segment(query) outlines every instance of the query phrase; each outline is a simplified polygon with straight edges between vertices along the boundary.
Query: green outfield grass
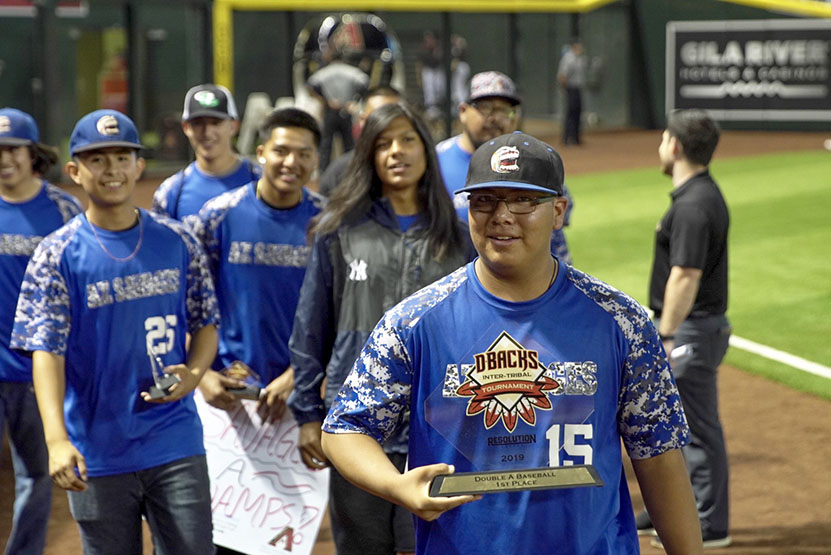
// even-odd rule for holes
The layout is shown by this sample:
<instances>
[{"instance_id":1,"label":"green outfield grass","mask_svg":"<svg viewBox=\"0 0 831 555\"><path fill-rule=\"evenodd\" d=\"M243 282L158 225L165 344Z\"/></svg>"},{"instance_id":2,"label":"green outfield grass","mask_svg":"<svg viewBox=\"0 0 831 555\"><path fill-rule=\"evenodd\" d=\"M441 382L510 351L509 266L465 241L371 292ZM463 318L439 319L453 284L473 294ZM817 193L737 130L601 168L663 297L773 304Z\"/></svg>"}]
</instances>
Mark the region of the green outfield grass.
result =
<instances>
[{"instance_id":1,"label":"green outfield grass","mask_svg":"<svg viewBox=\"0 0 831 555\"><path fill-rule=\"evenodd\" d=\"M728 315L733 324L735 334L827 366L831 365L831 154L822 150L713 161L712 172L725 195L731 213L730 252L730 298ZM594 275L646 303L655 227L670 203L671 180L660 173L656 168L580 175L567 180L576 202L567 236L575 266ZM726 362L831 400L831 380L820 378L731 347Z\"/></svg>"}]
</instances>

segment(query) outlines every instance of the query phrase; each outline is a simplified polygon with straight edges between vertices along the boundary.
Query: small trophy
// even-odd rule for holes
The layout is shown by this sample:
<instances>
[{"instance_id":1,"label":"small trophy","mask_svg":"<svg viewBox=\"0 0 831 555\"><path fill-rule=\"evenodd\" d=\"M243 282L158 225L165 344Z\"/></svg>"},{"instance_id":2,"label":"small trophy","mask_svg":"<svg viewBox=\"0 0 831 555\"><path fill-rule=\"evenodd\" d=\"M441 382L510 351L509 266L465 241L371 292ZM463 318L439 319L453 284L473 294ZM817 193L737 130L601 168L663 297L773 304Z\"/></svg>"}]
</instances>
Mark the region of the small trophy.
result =
<instances>
[{"instance_id":1,"label":"small trophy","mask_svg":"<svg viewBox=\"0 0 831 555\"><path fill-rule=\"evenodd\" d=\"M226 391L242 399L257 400L261 397L262 391L260 386L261 380L258 374L246 364L238 360L232 363L221 371L222 374L229 378L239 381L242 385L235 387L226 386Z\"/></svg>"},{"instance_id":2,"label":"small trophy","mask_svg":"<svg viewBox=\"0 0 831 555\"><path fill-rule=\"evenodd\" d=\"M175 374L171 374L164 372L164 364L151 348L148 348L148 355L155 385L149 388L150 399L158 399L166 396L170 394L172 386L180 382L179 377Z\"/></svg>"}]
</instances>

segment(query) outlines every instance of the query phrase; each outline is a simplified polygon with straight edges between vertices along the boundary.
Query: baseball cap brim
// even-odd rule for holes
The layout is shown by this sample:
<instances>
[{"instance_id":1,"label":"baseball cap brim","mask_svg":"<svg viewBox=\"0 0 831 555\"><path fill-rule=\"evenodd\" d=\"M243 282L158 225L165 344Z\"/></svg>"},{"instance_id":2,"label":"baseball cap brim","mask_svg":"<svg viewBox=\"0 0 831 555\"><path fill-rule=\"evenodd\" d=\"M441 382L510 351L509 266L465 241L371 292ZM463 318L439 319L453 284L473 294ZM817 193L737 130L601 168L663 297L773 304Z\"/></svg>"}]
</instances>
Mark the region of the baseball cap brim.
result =
<instances>
[{"instance_id":1,"label":"baseball cap brim","mask_svg":"<svg viewBox=\"0 0 831 555\"><path fill-rule=\"evenodd\" d=\"M457 194L474 191L489 188L506 188L511 189L536 191L559 196L559 193L549 188L529 183L510 181L504 181L496 180L494 181L479 183L462 188L455 191L454 194Z\"/></svg>"},{"instance_id":2,"label":"baseball cap brim","mask_svg":"<svg viewBox=\"0 0 831 555\"><path fill-rule=\"evenodd\" d=\"M498 98L503 99L509 102L514 106L521 104L521 101L519 97L506 95L502 94L481 94L483 95L472 96L468 99L468 103L487 98Z\"/></svg>"},{"instance_id":3,"label":"baseball cap brim","mask_svg":"<svg viewBox=\"0 0 831 555\"><path fill-rule=\"evenodd\" d=\"M87 151L113 147L124 147L139 150L145 148L140 144L127 141L108 141L106 142L102 142L85 145L74 149L71 154L73 156L78 153Z\"/></svg>"},{"instance_id":4,"label":"baseball cap brim","mask_svg":"<svg viewBox=\"0 0 831 555\"><path fill-rule=\"evenodd\" d=\"M24 139L13 137L0 137L0 145L9 146L25 146L35 144L32 140Z\"/></svg>"},{"instance_id":5,"label":"baseball cap brim","mask_svg":"<svg viewBox=\"0 0 831 555\"><path fill-rule=\"evenodd\" d=\"M209 117L221 119L234 119L232 115L224 112L211 110L198 110L200 111L191 112L188 116L184 121L189 121L201 117Z\"/></svg>"}]
</instances>

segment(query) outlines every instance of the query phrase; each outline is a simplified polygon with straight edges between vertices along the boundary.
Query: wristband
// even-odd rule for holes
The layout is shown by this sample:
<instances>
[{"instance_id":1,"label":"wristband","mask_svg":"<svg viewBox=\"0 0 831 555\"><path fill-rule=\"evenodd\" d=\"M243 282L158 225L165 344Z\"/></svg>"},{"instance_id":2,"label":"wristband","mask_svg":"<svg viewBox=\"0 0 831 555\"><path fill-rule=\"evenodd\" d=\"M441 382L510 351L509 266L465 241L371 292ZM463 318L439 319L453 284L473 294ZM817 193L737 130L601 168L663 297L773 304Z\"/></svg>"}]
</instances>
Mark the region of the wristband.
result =
<instances>
[{"instance_id":1,"label":"wristband","mask_svg":"<svg viewBox=\"0 0 831 555\"><path fill-rule=\"evenodd\" d=\"M659 332L658 335L659 335L659 339L663 342L668 341L674 341L675 339L675 335L673 334L663 334Z\"/></svg>"}]
</instances>

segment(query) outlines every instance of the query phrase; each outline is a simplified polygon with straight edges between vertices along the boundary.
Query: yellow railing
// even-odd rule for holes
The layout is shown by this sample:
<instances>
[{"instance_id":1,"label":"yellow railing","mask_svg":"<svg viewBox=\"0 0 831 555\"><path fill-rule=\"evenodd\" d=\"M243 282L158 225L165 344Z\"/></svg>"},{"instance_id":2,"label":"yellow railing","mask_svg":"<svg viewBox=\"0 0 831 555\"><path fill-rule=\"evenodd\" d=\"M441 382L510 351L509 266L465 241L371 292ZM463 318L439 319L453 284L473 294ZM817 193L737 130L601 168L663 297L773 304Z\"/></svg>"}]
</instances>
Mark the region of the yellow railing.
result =
<instances>
[{"instance_id":1,"label":"yellow railing","mask_svg":"<svg viewBox=\"0 0 831 555\"><path fill-rule=\"evenodd\" d=\"M325 11L409 11L432 12L483 12L504 13L527 12L586 12L599 8L617 0L215 0L213 9L214 81L233 91L233 10L260 11L282 10Z\"/></svg>"},{"instance_id":2,"label":"yellow railing","mask_svg":"<svg viewBox=\"0 0 831 555\"><path fill-rule=\"evenodd\" d=\"M749 6L762 9L821 18L831 18L831 3L818 0L721 0L719 1Z\"/></svg>"}]
</instances>

